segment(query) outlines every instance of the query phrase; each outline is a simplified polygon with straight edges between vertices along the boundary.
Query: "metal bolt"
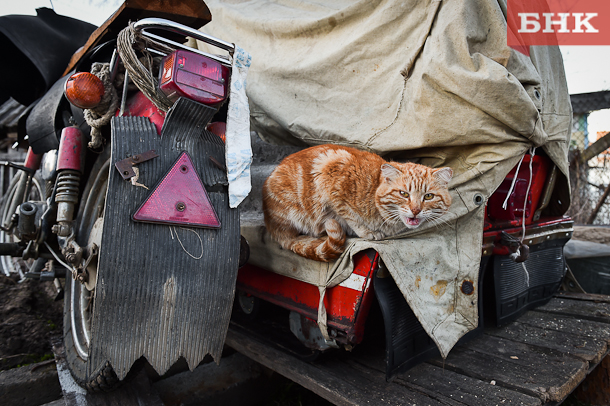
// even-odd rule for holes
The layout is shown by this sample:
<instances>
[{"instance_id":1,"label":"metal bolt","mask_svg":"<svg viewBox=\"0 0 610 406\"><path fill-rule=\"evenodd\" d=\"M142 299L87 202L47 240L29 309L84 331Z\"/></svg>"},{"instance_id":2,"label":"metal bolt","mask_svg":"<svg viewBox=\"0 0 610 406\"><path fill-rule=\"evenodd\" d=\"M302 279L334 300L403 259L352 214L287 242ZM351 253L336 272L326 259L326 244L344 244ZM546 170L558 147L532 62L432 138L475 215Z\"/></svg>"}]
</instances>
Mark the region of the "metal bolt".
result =
<instances>
[{"instance_id":1,"label":"metal bolt","mask_svg":"<svg viewBox=\"0 0 610 406\"><path fill-rule=\"evenodd\" d=\"M124 171L123 173L125 176L129 175L129 172L128 171Z\"/></svg>"},{"instance_id":2,"label":"metal bolt","mask_svg":"<svg viewBox=\"0 0 610 406\"><path fill-rule=\"evenodd\" d=\"M186 207L185 203L181 202L178 202L176 205L176 209L181 212L185 210L186 208Z\"/></svg>"},{"instance_id":3,"label":"metal bolt","mask_svg":"<svg viewBox=\"0 0 610 406\"><path fill-rule=\"evenodd\" d=\"M131 158L135 161L139 161L140 160L140 156L138 155L136 155Z\"/></svg>"},{"instance_id":4,"label":"metal bolt","mask_svg":"<svg viewBox=\"0 0 610 406\"><path fill-rule=\"evenodd\" d=\"M188 168L186 165L182 165L181 167L180 165L180 171L183 173L187 173L189 169Z\"/></svg>"}]
</instances>

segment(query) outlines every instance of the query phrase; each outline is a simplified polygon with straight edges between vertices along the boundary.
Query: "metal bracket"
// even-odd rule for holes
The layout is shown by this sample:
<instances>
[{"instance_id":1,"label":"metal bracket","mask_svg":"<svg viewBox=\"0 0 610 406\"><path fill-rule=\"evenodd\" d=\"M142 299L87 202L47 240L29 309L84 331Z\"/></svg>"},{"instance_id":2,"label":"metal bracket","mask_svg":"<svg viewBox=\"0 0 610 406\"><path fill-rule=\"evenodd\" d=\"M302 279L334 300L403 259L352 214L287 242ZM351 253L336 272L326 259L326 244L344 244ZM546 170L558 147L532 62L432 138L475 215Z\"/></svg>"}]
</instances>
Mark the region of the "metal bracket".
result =
<instances>
[{"instance_id":1,"label":"metal bracket","mask_svg":"<svg viewBox=\"0 0 610 406\"><path fill-rule=\"evenodd\" d=\"M504 231L502 231L500 244L507 247L511 253L509 255L512 260L518 263L524 262L529 256L529 246L525 244L519 239L512 236Z\"/></svg>"},{"instance_id":2,"label":"metal bracket","mask_svg":"<svg viewBox=\"0 0 610 406\"><path fill-rule=\"evenodd\" d=\"M136 175L132 167L138 164L155 158L159 156L154 149L140 154L134 155L128 158L122 160L115 163L115 166L123 178L124 180L128 180Z\"/></svg>"},{"instance_id":3,"label":"metal bracket","mask_svg":"<svg viewBox=\"0 0 610 406\"><path fill-rule=\"evenodd\" d=\"M22 165L16 164L12 162L6 161L0 161L0 166L6 166L21 170L26 172L30 174L34 174L37 170L29 168Z\"/></svg>"}]
</instances>

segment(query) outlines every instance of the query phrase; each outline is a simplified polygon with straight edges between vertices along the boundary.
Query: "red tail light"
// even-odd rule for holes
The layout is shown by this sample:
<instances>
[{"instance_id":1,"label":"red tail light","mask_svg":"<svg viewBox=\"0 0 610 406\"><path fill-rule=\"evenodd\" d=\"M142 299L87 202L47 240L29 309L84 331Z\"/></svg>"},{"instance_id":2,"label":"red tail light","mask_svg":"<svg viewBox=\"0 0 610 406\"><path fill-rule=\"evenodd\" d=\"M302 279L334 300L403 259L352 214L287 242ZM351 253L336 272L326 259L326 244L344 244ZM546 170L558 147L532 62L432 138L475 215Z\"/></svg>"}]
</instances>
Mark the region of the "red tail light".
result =
<instances>
[{"instance_id":1,"label":"red tail light","mask_svg":"<svg viewBox=\"0 0 610 406\"><path fill-rule=\"evenodd\" d=\"M221 104L227 97L230 73L229 68L209 58L183 50L177 50L163 60L159 83L160 90L165 93L170 100L175 100L182 96L211 106Z\"/></svg>"},{"instance_id":2,"label":"red tail light","mask_svg":"<svg viewBox=\"0 0 610 406\"><path fill-rule=\"evenodd\" d=\"M152 193L132 217L136 221L169 224L173 225L212 228L220 228L220 222L198 175L188 154L184 151L179 158Z\"/></svg>"},{"instance_id":3,"label":"red tail light","mask_svg":"<svg viewBox=\"0 0 610 406\"><path fill-rule=\"evenodd\" d=\"M530 179L530 155L525 155L518 174L515 174L517 167L513 168L499 187L489 199L487 206L487 216L494 226L498 223L509 224L514 226L521 225L525 203L525 211L526 225L531 223L543 191L546 181L549 168L551 164L550 160L546 157L536 155L533 159L532 164L532 182L528 194L527 190ZM515 176L517 176L514 187L508 199L506 211L503 206Z\"/></svg>"},{"instance_id":4,"label":"red tail light","mask_svg":"<svg viewBox=\"0 0 610 406\"><path fill-rule=\"evenodd\" d=\"M88 72L80 72L75 74L74 74L66 81L65 88L65 94L68 100L75 106L84 109L90 109L96 107L100 103L105 92L102 81L96 76Z\"/></svg>"}]
</instances>

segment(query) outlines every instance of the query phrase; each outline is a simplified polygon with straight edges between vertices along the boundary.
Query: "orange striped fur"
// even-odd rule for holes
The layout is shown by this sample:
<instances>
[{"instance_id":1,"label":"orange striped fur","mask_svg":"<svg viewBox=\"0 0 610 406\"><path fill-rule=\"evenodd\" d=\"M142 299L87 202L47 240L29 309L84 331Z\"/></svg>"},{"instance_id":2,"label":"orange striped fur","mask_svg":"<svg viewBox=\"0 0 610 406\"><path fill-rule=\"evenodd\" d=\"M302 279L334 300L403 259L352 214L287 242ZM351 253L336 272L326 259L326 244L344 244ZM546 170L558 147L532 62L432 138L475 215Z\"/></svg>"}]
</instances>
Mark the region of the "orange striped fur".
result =
<instances>
[{"instance_id":1,"label":"orange striped fur","mask_svg":"<svg viewBox=\"0 0 610 406\"><path fill-rule=\"evenodd\" d=\"M344 250L346 235L375 240L379 240L419 226L424 221L440 223L440 217L447 212L451 204L448 186L453 171L448 167L437 169L411 163L387 162L377 155L352 148L333 145L320 145L300 151L285 158L264 183L263 190L263 206L266 228L273 238L285 249L289 249L306 258L328 262L337 259Z\"/></svg>"}]
</instances>

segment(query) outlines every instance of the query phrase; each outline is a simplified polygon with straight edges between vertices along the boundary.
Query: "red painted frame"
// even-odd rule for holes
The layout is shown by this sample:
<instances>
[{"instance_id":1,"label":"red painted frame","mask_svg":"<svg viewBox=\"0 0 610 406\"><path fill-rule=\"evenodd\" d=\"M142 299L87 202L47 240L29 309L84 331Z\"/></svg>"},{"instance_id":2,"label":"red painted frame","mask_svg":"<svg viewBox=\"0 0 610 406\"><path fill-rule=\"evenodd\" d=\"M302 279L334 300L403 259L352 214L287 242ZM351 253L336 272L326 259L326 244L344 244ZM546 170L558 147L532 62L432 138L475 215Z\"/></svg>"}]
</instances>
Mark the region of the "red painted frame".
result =
<instances>
[{"instance_id":1,"label":"red painted frame","mask_svg":"<svg viewBox=\"0 0 610 406\"><path fill-rule=\"evenodd\" d=\"M328 327L345 333L347 337L347 342L354 344L361 342L364 332L364 326L374 295L371 279L378 266L379 256L374 250L368 250L354 255L354 270L351 279L327 290L324 302L328 316ZM319 292L316 286L287 277L248 264L239 270L236 288L247 293L282 307L299 313L313 320L317 320L319 297ZM359 290L354 289L359 285Z\"/></svg>"}]
</instances>

